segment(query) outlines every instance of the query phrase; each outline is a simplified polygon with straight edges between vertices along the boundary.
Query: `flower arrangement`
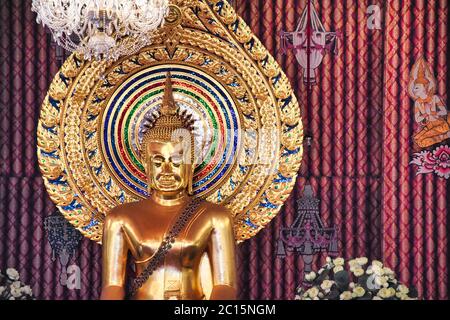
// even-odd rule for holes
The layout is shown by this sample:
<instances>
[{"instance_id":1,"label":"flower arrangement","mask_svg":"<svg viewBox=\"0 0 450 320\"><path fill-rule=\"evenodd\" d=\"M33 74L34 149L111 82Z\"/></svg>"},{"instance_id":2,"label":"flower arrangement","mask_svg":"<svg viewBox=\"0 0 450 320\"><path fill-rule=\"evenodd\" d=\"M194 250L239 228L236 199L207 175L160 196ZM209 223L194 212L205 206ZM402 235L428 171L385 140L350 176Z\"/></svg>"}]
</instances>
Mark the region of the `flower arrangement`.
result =
<instances>
[{"instance_id":1,"label":"flower arrangement","mask_svg":"<svg viewBox=\"0 0 450 320\"><path fill-rule=\"evenodd\" d=\"M33 300L34 298L32 292L31 286L25 286L21 283L20 278L18 271L12 268L7 268L6 273L0 272L0 300Z\"/></svg>"},{"instance_id":2,"label":"flower arrangement","mask_svg":"<svg viewBox=\"0 0 450 320\"><path fill-rule=\"evenodd\" d=\"M328 257L324 266L317 272L311 272L305 276L305 283L304 287L298 287L296 294L295 300L417 300L418 293L414 288L410 289L404 285L399 283L395 277L395 273L389 268L384 266L382 262L375 260L368 264L368 260L365 256L351 260L347 263L349 271L345 267L345 260L341 258L332 259Z\"/></svg>"}]
</instances>

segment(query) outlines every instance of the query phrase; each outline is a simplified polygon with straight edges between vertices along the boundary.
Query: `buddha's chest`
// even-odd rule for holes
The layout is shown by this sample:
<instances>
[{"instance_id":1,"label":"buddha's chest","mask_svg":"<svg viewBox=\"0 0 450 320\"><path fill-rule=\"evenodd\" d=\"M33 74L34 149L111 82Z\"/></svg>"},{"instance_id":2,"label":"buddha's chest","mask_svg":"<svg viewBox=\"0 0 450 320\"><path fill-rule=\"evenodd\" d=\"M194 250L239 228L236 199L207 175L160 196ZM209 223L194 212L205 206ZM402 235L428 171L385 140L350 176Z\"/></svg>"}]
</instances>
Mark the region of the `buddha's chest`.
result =
<instances>
[{"instance_id":1,"label":"buddha's chest","mask_svg":"<svg viewBox=\"0 0 450 320\"><path fill-rule=\"evenodd\" d=\"M149 261L159 248L164 238L168 233L171 228L177 221L177 214L167 215L156 215L152 217L154 219L137 219L132 223L125 227L126 236L129 244L129 248L137 264ZM185 223L181 231L176 237L169 254L172 258L172 264L178 264L174 267L189 267L196 263L200 259L206 248L211 230L206 219L202 216L201 211L192 215L187 223Z\"/></svg>"},{"instance_id":2,"label":"buddha's chest","mask_svg":"<svg viewBox=\"0 0 450 320\"><path fill-rule=\"evenodd\" d=\"M423 102L419 103L419 108L422 113L426 114L435 113L437 110L436 105L433 100L428 102Z\"/></svg>"}]
</instances>

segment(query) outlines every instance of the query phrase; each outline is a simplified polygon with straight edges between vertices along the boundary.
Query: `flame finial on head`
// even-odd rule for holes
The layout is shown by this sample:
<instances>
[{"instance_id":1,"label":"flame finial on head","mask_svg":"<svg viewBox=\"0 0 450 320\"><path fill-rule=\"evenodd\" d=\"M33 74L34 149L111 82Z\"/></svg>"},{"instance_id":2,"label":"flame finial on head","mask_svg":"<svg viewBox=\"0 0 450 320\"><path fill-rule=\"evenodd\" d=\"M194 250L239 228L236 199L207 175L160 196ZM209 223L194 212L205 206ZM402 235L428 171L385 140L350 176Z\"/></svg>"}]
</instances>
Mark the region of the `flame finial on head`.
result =
<instances>
[{"instance_id":1,"label":"flame finial on head","mask_svg":"<svg viewBox=\"0 0 450 320\"><path fill-rule=\"evenodd\" d=\"M426 76L426 67L425 62L421 59L419 62L418 68L417 77L415 81L416 84L420 84L427 85L431 82L430 81Z\"/></svg>"},{"instance_id":2,"label":"flame finial on head","mask_svg":"<svg viewBox=\"0 0 450 320\"><path fill-rule=\"evenodd\" d=\"M164 94L161 110L162 115L175 115L177 112L177 108L174 100L172 83L170 70L166 76L166 80Z\"/></svg>"},{"instance_id":3,"label":"flame finial on head","mask_svg":"<svg viewBox=\"0 0 450 320\"><path fill-rule=\"evenodd\" d=\"M172 141L176 133L186 133L186 129L190 133L192 142L191 145L193 151L193 133L195 120L193 119L191 114L187 114L186 110L179 113L179 109L176 105L173 94L173 90L170 72L167 72L163 100L160 110L150 115L146 115L144 119L143 130L143 137L141 145L141 155L146 156L144 151L148 142L153 141Z\"/></svg>"}]
</instances>

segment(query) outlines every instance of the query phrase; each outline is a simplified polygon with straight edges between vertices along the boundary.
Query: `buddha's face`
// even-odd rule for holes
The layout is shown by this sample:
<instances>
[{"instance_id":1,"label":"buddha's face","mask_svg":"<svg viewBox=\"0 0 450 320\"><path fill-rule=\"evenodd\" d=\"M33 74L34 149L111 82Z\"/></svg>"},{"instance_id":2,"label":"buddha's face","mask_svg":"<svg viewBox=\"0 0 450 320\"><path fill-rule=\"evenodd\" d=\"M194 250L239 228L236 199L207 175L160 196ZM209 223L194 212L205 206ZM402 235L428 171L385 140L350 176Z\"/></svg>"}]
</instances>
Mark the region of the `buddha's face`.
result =
<instances>
[{"instance_id":1,"label":"buddha's face","mask_svg":"<svg viewBox=\"0 0 450 320\"><path fill-rule=\"evenodd\" d=\"M189 171L191 170L191 166L186 159L187 153L184 149L182 143L176 142L153 141L147 144L147 157L146 170L149 184L151 189L168 195L175 194L187 189L189 181Z\"/></svg>"},{"instance_id":2,"label":"buddha's face","mask_svg":"<svg viewBox=\"0 0 450 320\"><path fill-rule=\"evenodd\" d=\"M425 87L422 83L416 83L413 88L413 93L418 97L423 99L427 98L427 91Z\"/></svg>"}]
</instances>

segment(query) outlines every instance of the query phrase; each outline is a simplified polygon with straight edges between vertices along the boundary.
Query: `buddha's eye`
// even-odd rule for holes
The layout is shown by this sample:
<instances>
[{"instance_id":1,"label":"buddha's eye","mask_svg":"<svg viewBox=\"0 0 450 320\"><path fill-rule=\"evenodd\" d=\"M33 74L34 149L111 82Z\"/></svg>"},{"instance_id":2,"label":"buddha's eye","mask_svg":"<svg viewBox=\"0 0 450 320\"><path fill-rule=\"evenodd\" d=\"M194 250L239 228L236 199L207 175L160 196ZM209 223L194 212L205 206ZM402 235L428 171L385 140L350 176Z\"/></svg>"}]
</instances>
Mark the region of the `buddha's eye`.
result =
<instances>
[{"instance_id":1,"label":"buddha's eye","mask_svg":"<svg viewBox=\"0 0 450 320\"><path fill-rule=\"evenodd\" d=\"M180 166L182 162L182 158L178 156L173 156L172 158L171 156L171 161L173 165L173 166L178 167Z\"/></svg>"},{"instance_id":2,"label":"buddha's eye","mask_svg":"<svg viewBox=\"0 0 450 320\"><path fill-rule=\"evenodd\" d=\"M162 163L163 163L163 159L159 157L157 157L153 158L153 162L152 160L154 166L158 168L161 167Z\"/></svg>"},{"instance_id":3,"label":"buddha's eye","mask_svg":"<svg viewBox=\"0 0 450 320\"><path fill-rule=\"evenodd\" d=\"M161 163L159 162L154 162L154 166L158 168L161 167Z\"/></svg>"}]
</instances>

